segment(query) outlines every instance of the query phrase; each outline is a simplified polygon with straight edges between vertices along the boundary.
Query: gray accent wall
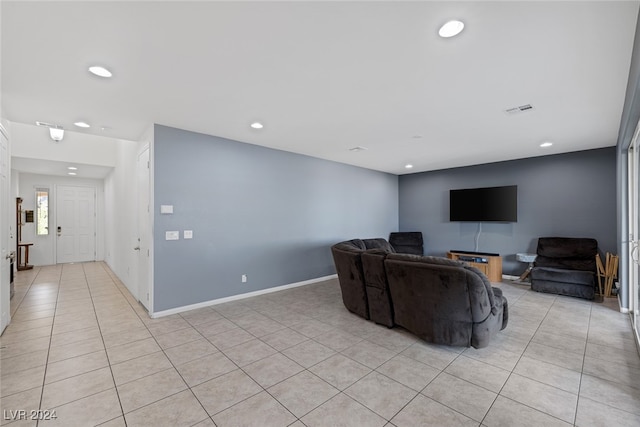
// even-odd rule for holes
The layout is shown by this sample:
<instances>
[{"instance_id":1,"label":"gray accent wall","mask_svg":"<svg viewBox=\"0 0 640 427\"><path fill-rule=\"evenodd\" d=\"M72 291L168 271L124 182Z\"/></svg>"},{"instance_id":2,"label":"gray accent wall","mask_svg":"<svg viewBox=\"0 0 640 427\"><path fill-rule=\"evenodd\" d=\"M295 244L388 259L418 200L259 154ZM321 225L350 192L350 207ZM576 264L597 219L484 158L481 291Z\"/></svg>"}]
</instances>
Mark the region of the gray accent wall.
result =
<instances>
[{"instance_id":1,"label":"gray accent wall","mask_svg":"<svg viewBox=\"0 0 640 427\"><path fill-rule=\"evenodd\" d=\"M538 237L552 236L573 237L592 237L598 240L601 251L617 252L616 179L616 147L592 150L473 166L399 176L399 219L400 231L421 231L424 235L425 254L444 256L448 250L474 250L479 223L449 222L449 190L454 189L514 185L518 185L518 223L482 223L478 243L478 251L497 253L503 256L503 274L520 275L527 266L514 259L517 252L535 252Z\"/></svg>"},{"instance_id":2,"label":"gray accent wall","mask_svg":"<svg viewBox=\"0 0 640 427\"><path fill-rule=\"evenodd\" d=\"M202 134L156 125L153 150L154 178L154 312L323 277L335 273L329 246L339 241L352 238L383 237L398 229L398 176ZM165 231L180 231L180 240L165 241ZM174 214L160 214L160 205L173 205ZM184 240L183 230L193 230L193 240ZM240 282L242 274L247 274L247 283Z\"/></svg>"}]
</instances>

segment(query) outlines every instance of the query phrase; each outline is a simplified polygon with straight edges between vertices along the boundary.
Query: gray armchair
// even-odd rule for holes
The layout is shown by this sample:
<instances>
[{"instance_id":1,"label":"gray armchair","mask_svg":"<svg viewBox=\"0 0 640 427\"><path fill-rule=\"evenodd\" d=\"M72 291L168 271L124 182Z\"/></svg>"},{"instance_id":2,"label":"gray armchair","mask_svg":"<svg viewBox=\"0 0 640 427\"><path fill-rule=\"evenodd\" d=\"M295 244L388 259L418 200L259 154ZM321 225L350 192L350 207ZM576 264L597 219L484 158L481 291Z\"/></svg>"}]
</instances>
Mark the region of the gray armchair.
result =
<instances>
[{"instance_id":1,"label":"gray armchair","mask_svg":"<svg viewBox=\"0 0 640 427\"><path fill-rule=\"evenodd\" d=\"M538 239L537 256L531 274L531 288L535 291L592 299L594 299L597 274L595 257L598 252L598 243L595 239L587 238L544 237Z\"/></svg>"},{"instance_id":2,"label":"gray armchair","mask_svg":"<svg viewBox=\"0 0 640 427\"><path fill-rule=\"evenodd\" d=\"M389 242L397 253L404 253L418 255L424 255L424 245L422 232L391 232L389 238Z\"/></svg>"}]
</instances>

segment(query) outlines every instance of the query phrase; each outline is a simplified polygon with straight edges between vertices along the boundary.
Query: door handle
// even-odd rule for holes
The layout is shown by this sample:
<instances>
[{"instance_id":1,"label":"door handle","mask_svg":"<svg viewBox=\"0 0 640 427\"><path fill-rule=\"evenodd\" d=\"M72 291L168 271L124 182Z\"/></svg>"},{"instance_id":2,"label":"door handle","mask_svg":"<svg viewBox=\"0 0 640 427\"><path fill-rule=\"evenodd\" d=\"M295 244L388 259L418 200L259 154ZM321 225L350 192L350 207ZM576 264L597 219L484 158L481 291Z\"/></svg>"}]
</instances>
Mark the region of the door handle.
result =
<instances>
[{"instance_id":1,"label":"door handle","mask_svg":"<svg viewBox=\"0 0 640 427\"><path fill-rule=\"evenodd\" d=\"M57 235L60 236L61 236L62 229L61 226L58 226L57 229Z\"/></svg>"},{"instance_id":2,"label":"door handle","mask_svg":"<svg viewBox=\"0 0 640 427\"><path fill-rule=\"evenodd\" d=\"M13 261L15 259L16 255L15 251L12 251L12 252L6 255L5 258L5 259L9 259Z\"/></svg>"},{"instance_id":3,"label":"door handle","mask_svg":"<svg viewBox=\"0 0 640 427\"><path fill-rule=\"evenodd\" d=\"M140 250L140 246L137 246L132 249L139 251Z\"/></svg>"}]
</instances>

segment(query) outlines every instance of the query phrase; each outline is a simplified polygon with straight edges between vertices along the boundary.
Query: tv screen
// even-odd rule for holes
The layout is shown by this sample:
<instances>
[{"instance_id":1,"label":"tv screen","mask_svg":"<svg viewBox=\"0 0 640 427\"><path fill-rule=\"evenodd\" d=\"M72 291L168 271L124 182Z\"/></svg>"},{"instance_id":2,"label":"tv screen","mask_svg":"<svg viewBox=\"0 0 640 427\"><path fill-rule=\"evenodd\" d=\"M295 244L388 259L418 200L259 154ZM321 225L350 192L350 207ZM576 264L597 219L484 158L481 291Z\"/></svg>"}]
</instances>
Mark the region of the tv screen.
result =
<instances>
[{"instance_id":1,"label":"tv screen","mask_svg":"<svg viewBox=\"0 0 640 427\"><path fill-rule=\"evenodd\" d=\"M450 190L450 221L471 222L517 222L517 185L509 186Z\"/></svg>"}]
</instances>

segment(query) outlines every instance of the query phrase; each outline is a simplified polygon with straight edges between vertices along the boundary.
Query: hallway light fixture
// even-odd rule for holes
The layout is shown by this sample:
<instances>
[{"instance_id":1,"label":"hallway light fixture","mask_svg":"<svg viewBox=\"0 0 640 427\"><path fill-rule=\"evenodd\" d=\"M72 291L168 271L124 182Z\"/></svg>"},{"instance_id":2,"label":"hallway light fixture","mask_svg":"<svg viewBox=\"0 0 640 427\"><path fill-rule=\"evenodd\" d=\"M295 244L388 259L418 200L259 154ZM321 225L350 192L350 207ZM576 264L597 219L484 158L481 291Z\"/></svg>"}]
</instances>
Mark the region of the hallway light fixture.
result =
<instances>
[{"instance_id":1,"label":"hallway light fixture","mask_svg":"<svg viewBox=\"0 0 640 427\"><path fill-rule=\"evenodd\" d=\"M55 142L58 142L62 140L64 136L64 129L60 127L51 127L50 129L49 127L50 135L51 139Z\"/></svg>"}]
</instances>

